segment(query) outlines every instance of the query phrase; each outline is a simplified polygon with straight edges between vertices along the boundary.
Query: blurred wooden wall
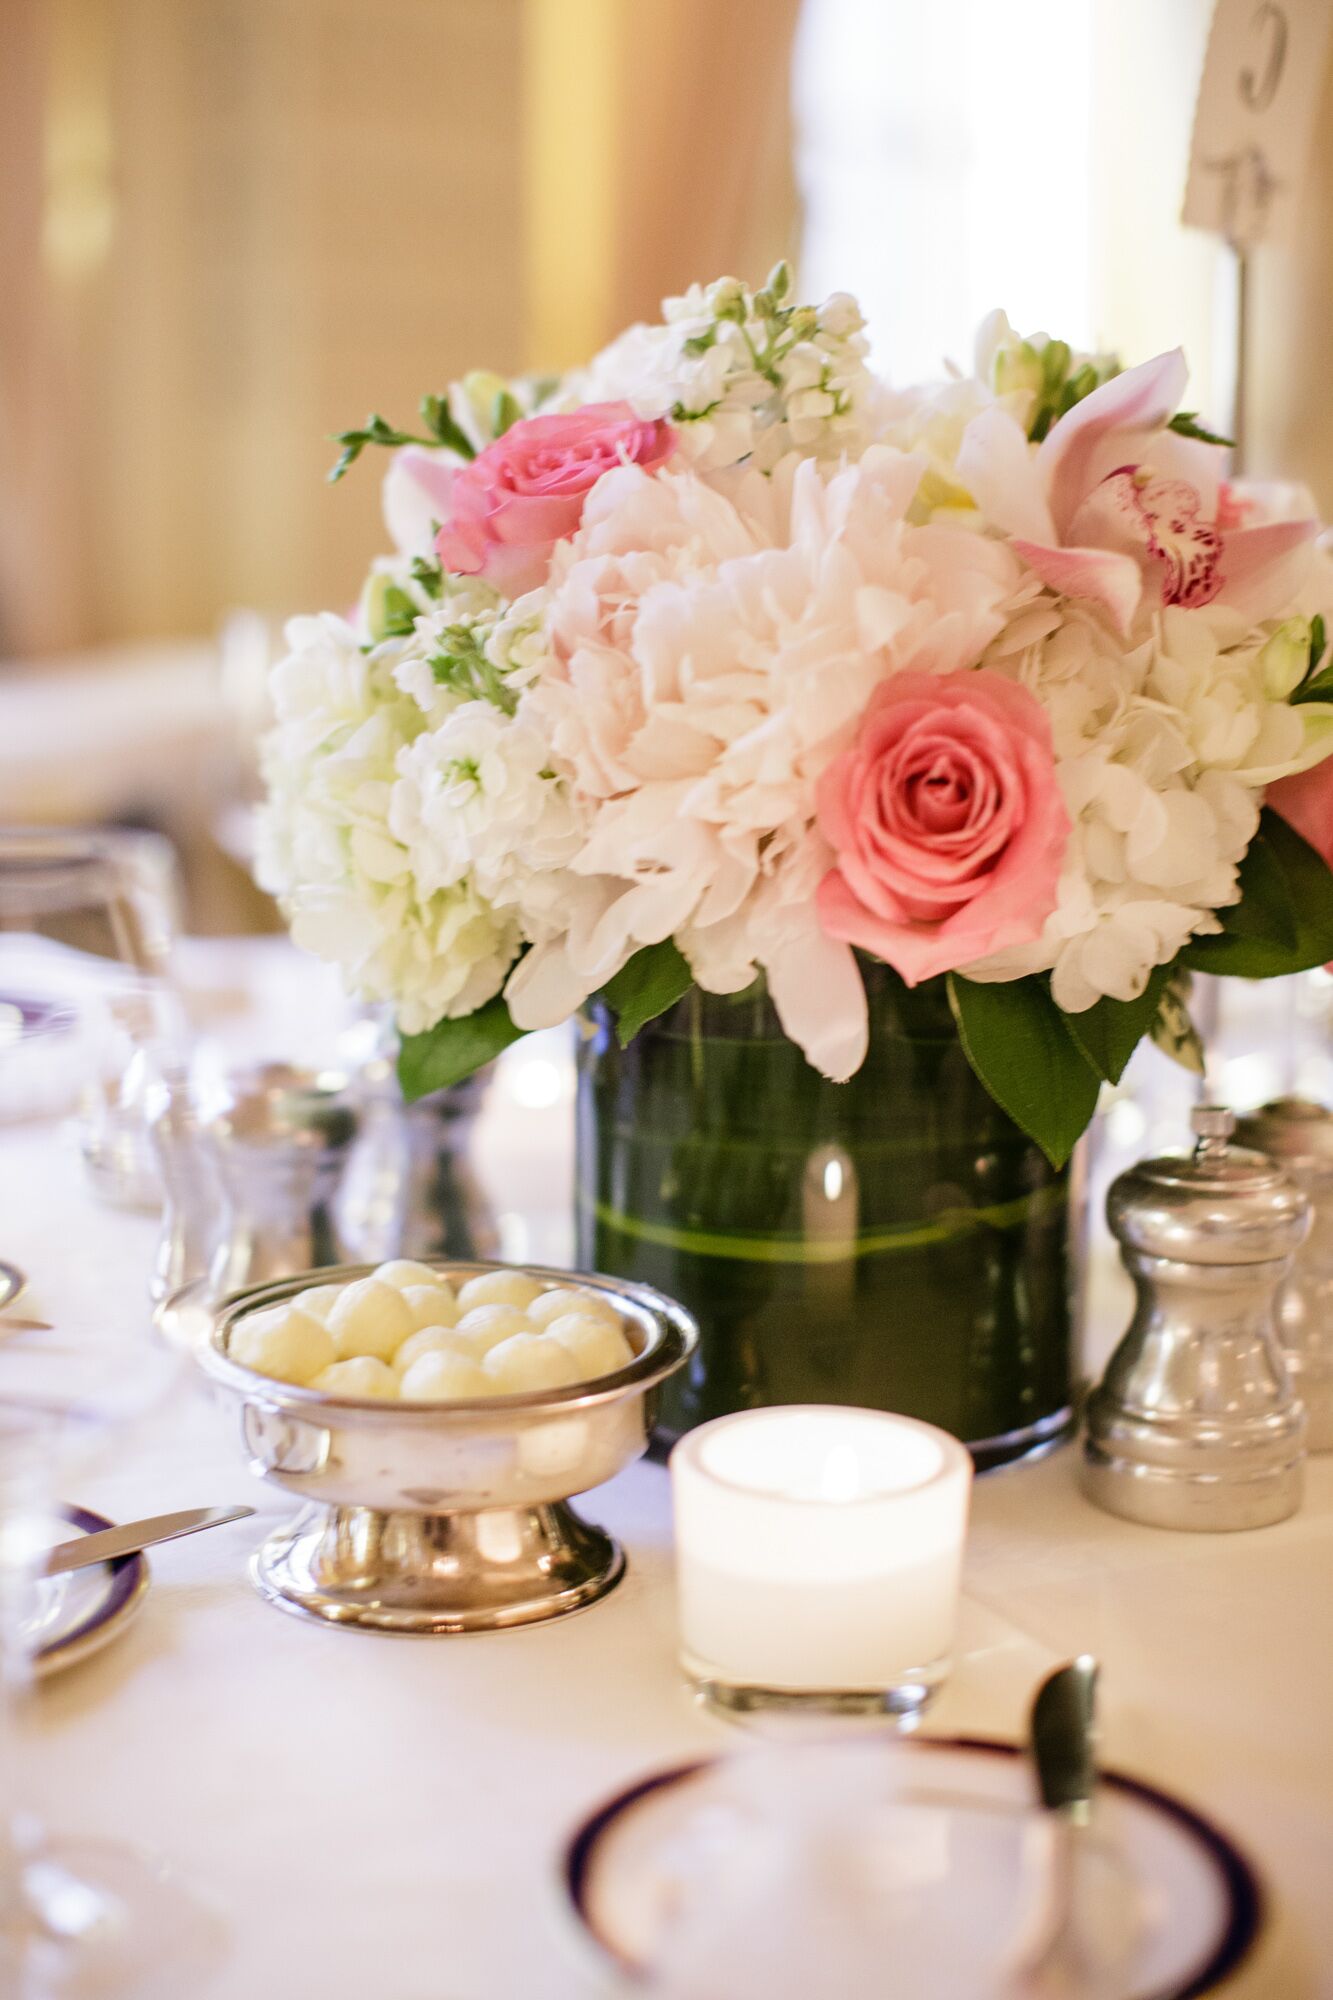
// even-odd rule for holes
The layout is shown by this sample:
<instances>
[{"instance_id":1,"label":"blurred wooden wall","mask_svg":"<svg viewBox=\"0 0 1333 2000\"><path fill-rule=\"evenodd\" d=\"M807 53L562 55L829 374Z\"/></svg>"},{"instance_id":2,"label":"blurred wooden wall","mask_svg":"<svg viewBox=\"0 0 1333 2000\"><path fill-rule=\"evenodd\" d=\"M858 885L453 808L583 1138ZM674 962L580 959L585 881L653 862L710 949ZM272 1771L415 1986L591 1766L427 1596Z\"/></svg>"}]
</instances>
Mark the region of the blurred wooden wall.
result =
<instances>
[{"instance_id":1,"label":"blurred wooden wall","mask_svg":"<svg viewBox=\"0 0 1333 2000\"><path fill-rule=\"evenodd\" d=\"M513 82L520 56L517 9L450 0L5 0L6 19L19 27L4 64L7 203L28 283L7 289L3 315L3 645L26 652L102 638L203 629L230 603L340 602L353 590L376 526L374 474L334 491L321 484L332 454L324 433L362 419L372 405L409 418L420 393L480 356L503 368L521 360L519 124Z\"/></svg>"},{"instance_id":2,"label":"blurred wooden wall","mask_svg":"<svg viewBox=\"0 0 1333 2000\"><path fill-rule=\"evenodd\" d=\"M0 289L0 658L151 634L208 631L236 603L276 612L349 600L379 536L377 464L368 461L336 490L322 483L333 452L325 436L375 410L406 424L420 395L468 368L568 363L691 278L738 265L756 277L790 242L791 205L786 124L787 64L795 0L362 0L0 0L0 201L6 281Z\"/></svg>"}]
</instances>

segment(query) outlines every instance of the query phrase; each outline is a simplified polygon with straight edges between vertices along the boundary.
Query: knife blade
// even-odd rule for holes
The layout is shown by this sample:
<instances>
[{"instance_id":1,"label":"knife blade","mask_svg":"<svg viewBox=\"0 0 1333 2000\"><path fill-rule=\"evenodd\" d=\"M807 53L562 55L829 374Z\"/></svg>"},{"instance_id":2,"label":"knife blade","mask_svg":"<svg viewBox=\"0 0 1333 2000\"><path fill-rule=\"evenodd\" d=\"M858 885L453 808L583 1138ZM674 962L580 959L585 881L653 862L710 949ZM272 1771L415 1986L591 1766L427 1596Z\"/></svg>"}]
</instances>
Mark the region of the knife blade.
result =
<instances>
[{"instance_id":1,"label":"knife blade","mask_svg":"<svg viewBox=\"0 0 1333 2000\"><path fill-rule=\"evenodd\" d=\"M256 1510L248 1505L223 1508L204 1508L187 1510L115 1526L54 1546L39 1559L38 1573L49 1577L137 1553L144 1548L253 1515Z\"/></svg>"},{"instance_id":2,"label":"knife blade","mask_svg":"<svg viewBox=\"0 0 1333 2000\"><path fill-rule=\"evenodd\" d=\"M1047 1810L1065 1813L1080 1826L1088 1822L1096 1779L1094 1756L1094 1721L1097 1663L1090 1655L1083 1655L1051 1674L1039 1690L1032 1709L1031 1740L1041 1800Z\"/></svg>"}]
</instances>

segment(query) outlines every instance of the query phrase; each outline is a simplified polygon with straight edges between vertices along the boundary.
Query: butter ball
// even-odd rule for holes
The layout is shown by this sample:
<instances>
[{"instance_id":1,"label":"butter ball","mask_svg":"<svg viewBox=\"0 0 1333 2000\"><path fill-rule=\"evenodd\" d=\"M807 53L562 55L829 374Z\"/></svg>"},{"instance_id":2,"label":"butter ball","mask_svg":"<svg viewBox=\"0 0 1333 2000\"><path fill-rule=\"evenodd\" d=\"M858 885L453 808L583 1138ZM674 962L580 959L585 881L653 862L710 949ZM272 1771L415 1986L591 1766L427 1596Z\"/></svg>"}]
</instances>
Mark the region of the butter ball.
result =
<instances>
[{"instance_id":1,"label":"butter ball","mask_svg":"<svg viewBox=\"0 0 1333 2000\"><path fill-rule=\"evenodd\" d=\"M483 1305L507 1305L521 1310L539 1295L541 1287L538 1281L520 1271L496 1271L479 1274L469 1279L459 1288L458 1298L464 1312Z\"/></svg>"},{"instance_id":2,"label":"butter ball","mask_svg":"<svg viewBox=\"0 0 1333 2000\"><path fill-rule=\"evenodd\" d=\"M548 1326L546 1336L566 1350L576 1364L581 1379L590 1380L613 1373L629 1364L634 1354L623 1332L598 1315L575 1312L561 1316Z\"/></svg>"},{"instance_id":3,"label":"butter ball","mask_svg":"<svg viewBox=\"0 0 1333 2000\"><path fill-rule=\"evenodd\" d=\"M389 1400L398 1398L398 1379L394 1371L383 1362L371 1356L360 1356L337 1362L323 1370L311 1386L331 1396L361 1399Z\"/></svg>"},{"instance_id":4,"label":"butter ball","mask_svg":"<svg viewBox=\"0 0 1333 2000\"><path fill-rule=\"evenodd\" d=\"M373 1275L379 1281L401 1290L416 1286L435 1285L451 1290L443 1275L430 1266L415 1260L399 1259L388 1261L380 1265Z\"/></svg>"},{"instance_id":5,"label":"butter ball","mask_svg":"<svg viewBox=\"0 0 1333 2000\"><path fill-rule=\"evenodd\" d=\"M229 1337L228 1351L233 1359L260 1374L301 1386L307 1385L336 1359L335 1343L328 1329L313 1315L293 1305L238 1320Z\"/></svg>"},{"instance_id":6,"label":"butter ball","mask_svg":"<svg viewBox=\"0 0 1333 2000\"><path fill-rule=\"evenodd\" d=\"M531 1333L516 1333L489 1350L483 1363L484 1372L491 1378L494 1393L526 1393L570 1385L579 1379L578 1368L571 1355L557 1342L545 1336Z\"/></svg>"},{"instance_id":7,"label":"butter ball","mask_svg":"<svg viewBox=\"0 0 1333 2000\"><path fill-rule=\"evenodd\" d=\"M604 1296L588 1290L563 1287L542 1293L527 1308L527 1316L534 1327L544 1331L554 1321L567 1314L597 1315L618 1329L621 1324L620 1315Z\"/></svg>"},{"instance_id":8,"label":"butter ball","mask_svg":"<svg viewBox=\"0 0 1333 2000\"><path fill-rule=\"evenodd\" d=\"M330 1313L328 1322L339 1360L369 1355L387 1362L416 1326L412 1313L401 1292L376 1277L369 1277L348 1285Z\"/></svg>"},{"instance_id":9,"label":"butter ball","mask_svg":"<svg viewBox=\"0 0 1333 2000\"><path fill-rule=\"evenodd\" d=\"M402 1289L400 1295L408 1307L412 1316L414 1331L426 1327L452 1326L458 1321L460 1309L451 1289L446 1286L413 1285Z\"/></svg>"},{"instance_id":10,"label":"butter ball","mask_svg":"<svg viewBox=\"0 0 1333 2000\"><path fill-rule=\"evenodd\" d=\"M456 1332L466 1340L471 1351L480 1359L501 1342L515 1335L529 1334L532 1330L524 1313L512 1305L493 1303L475 1306L457 1322Z\"/></svg>"},{"instance_id":11,"label":"butter ball","mask_svg":"<svg viewBox=\"0 0 1333 2000\"><path fill-rule=\"evenodd\" d=\"M325 1324L333 1307L342 1294L344 1287L339 1284L326 1284L306 1289L298 1294L292 1302L295 1307L310 1313Z\"/></svg>"},{"instance_id":12,"label":"butter ball","mask_svg":"<svg viewBox=\"0 0 1333 2000\"><path fill-rule=\"evenodd\" d=\"M424 1354L435 1352L453 1353L474 1362L479 1358L453 1328L442 1326L428 1326L410 1335L397 1351L392 1363L399 1376Z\"/></svg>"},{"instance_id":13,"label":"butter ball","mask_svg":"<svg viewBox=\"0 0 1333 2000\"><path fill-rule=\"evenodd\" d=\"M496 1390L479 1364L462 1355L444 1351L422 1353L400 1378L400 1396L406 1401L452 1402L493 1395Z\"/></svg>"}]
</instances>

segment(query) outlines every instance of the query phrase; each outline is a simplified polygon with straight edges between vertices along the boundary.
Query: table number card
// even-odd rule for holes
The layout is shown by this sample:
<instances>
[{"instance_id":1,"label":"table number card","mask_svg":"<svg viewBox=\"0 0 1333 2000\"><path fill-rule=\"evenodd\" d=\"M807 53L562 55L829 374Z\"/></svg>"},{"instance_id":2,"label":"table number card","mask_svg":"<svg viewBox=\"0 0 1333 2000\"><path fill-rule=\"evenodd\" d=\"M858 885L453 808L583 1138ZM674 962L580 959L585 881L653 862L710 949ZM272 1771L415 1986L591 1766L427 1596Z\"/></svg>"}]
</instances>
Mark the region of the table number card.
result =
<instances>
[{"instance_id":1,"label":"table number card","mask_svg":"<svg viewBox=\"0 0 1333 2000\"><path fill-rule=\"evenodd\" d=\"M1196 109L1183 217L1187 224L1214 231L1241 248L1285 230L1313 136L1333 23L1333 0L1217 0Z\"/></svg>"}]
</instances>

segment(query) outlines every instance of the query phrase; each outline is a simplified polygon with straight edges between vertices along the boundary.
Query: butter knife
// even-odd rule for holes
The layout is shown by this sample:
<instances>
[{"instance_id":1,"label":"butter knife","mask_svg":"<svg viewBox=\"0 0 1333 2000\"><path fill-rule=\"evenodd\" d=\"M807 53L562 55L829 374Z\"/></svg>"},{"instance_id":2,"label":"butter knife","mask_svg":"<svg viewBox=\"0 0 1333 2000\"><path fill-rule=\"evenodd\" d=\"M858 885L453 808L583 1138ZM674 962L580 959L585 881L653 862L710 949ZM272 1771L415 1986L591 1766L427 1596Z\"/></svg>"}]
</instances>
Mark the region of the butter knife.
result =
<instances>
[{"instance_id":1,"label":"butter knife","mask_svg":"<svg viewBox=\"0 0 1333 2000\"><path fill-rule=\"evenodd\" d=\"M54 1546L39 1559L38 1574L52 1576L120 1558L163 1542L254 1515L255 1509L249 1506L192 1509L115 1526Z\"/></svg>"},{"instance_id":2,"label":"butter knife","mask_svg":"<svg viewBox=\"0 0 1333 2000\"><path fill-rule=\"evenodd\" d=\"M1024 1954L1015 1991L1029 2000L1086 2000L1103 1985L1085 1959L1076 1921L1077 1885L1095 1789L1094 1722L1097 1662L1085 1654L1051 1674L1038 1691L1031 1715L1031 1746L1048 1837L1046 1870L1037 1940Z\"/></svg>"},{"instance_id":3,"label":"butter knife","mask_svg":"<svg viewBox=\"0 0 1333 2000\"><path fill-rule=\"evenodd\" d=\"M1090 1655L1083 1655L1052 1673L1038 1690L1031 1717L1032 1746L1042 1804L1047 1811L1064 1813L1077 1827L1088 1825L1096 1777L1093 1747L1097 1663Z\"/></svg>"}]
</instances>

